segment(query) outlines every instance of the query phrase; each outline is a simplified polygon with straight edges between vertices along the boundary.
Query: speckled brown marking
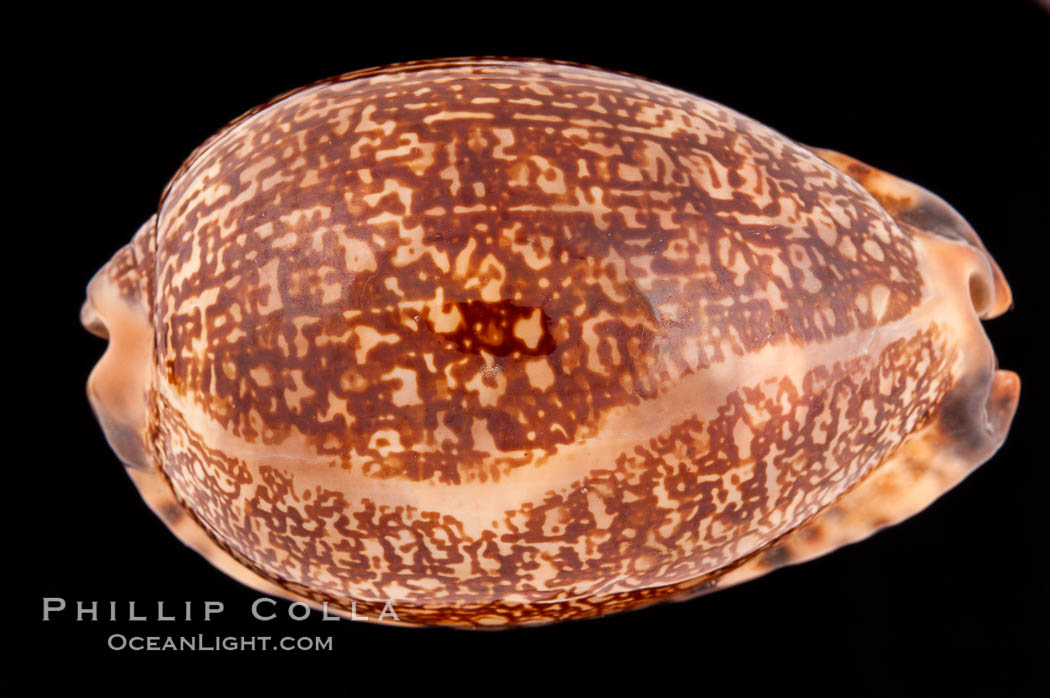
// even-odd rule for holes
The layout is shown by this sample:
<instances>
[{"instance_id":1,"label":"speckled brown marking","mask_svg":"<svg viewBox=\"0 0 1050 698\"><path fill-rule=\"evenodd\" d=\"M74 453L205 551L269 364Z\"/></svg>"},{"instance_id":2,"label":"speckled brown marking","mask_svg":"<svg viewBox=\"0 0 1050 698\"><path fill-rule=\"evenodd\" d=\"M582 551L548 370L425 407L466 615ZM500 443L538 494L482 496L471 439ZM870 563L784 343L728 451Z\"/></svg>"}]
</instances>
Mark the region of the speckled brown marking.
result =
<instances>
[{"instance_id":1,"label":"speckled brown marking","mask_svg":"<svg viewBox=\"0 0 1050 698\"><path fill-rule=\"evenodd\" d=\"M291 92L241 117L195 150L166 189L159 212L92 282L82 316L85 326L112 341L88 388L102 426L149 503L181 538L223 570L266 592L378 613L386 599L398 602L401 622L493 627L584 617L707 592L851 542L928 504L1002 443L1017 400L1016 376L996 369L979 321L1009 307L1009 288L975 234L949 206L925 191L831 151L808 149L725 107L644 79L571 64L497 59L460 59L400 65L341 76Z\"/></svg>"},{"instance_id":2,"label":"speckled brown marking","mask_svg":"<svg viewBox=\"0 0 1050 698\"><path fill-rule=\"evenodd\" d=\"M967 244L983 253L992 271L991 278L981 275L971 276L970 291L975 308L981 318L992 318L1005 312L1012 305L1012 295L1002 272L983 244L978 235L962 216L940 197L927 190L837 152L814 148L816 154L844 171L865 187L904 230L913 234L930 233Z\"/></svg>"},{"instance_id":3,"label":"speckled brown marking","mask_svg":"<svg viewBox=\"0 0 1050 698\"><path fill-rule=\"evenodd\" d=\"M329 82L303 90L240 122L194 157L166 195L159 217L159 274L166 294L158 303L157 343L171 383L231 432L249 441L278 444L295 428L318 453L358 457L367 473L457 482L502 453L551 450L593 433L605 411L655 396L660 382L785 340L802 344L897 320L918 300L920 283L911 246L881 210L857 195L857 185L810 154L741 115L660 86L575 67L485 62ZM537 390L522 369L503 371L479 351L446 352L440 337L474 331L458 309L504 302L542 310L551 328L544 347L553 384ZM399 464L372 441L380 431L396 432ZM877 286L885 295L863 309L837 300L872 293ZM486 371L500 374L499 386L478 388L470 380ZM369 376L373 364L404 369L400 376ZM426 400L396 397L409 378ZM502 469L525 466L530 458L503 457ZM497 449L476 443L480 421ZM436 441L437 432L448 433L456 455ZM347 406L336 418L326 418L333 402ZM555 424L529 438L530 424Z\"/></svg>"},{"instance_id":4,"label":"speckled brown marking","mask_svg":"<svg viewBox=\"0 0 1050 698\"><path fill-rule=\"evenodd\" d=\"M560 602L568 596L609 592L609 579L629 588L669 587L715 572L755 552L748 540L758 532L772 540L791 527L778 513L797 506L803 519L820 510L854 476L836 477L827 454L855 465L861 475L925 420L951 383L951 375L940 371L917 373L914 368L928 360L935 369L947 363L934 330L888 347L874 363L865 358L811 371L797 388L787 379L739 390L718 411L719 417L711 423L695 420L679 425L562 492L549 491L542 501L526 503L476 540L455 517L412 507L383 508L366 498L353 507L341 491L297 489L294 474L264 464L254 484L243 465L207 448L162 397L160 422L172 429L155 440L168 450L158 456L172 485L203 526L235 556L280 584L309 588L314 599L348 611L350 600L380 598L382 589L400 588L399 605L412 623L442 620L449 607L479 604L508 623L529 620L530 607ZM850 430L834 434L826 444L815 444L824 417L834 424L881 394L886 396L870 419L853 420ZM742 421L758 429L748 445L753 456L741 459L732 434ZM904 404L894 399L910 389L928 397ZM545 584L529 583L544 566L556 572ZM575 612L581 617L603 612L598 604ZM802 425L785 438L784 426Z\"/></svg>"}]
</instances>

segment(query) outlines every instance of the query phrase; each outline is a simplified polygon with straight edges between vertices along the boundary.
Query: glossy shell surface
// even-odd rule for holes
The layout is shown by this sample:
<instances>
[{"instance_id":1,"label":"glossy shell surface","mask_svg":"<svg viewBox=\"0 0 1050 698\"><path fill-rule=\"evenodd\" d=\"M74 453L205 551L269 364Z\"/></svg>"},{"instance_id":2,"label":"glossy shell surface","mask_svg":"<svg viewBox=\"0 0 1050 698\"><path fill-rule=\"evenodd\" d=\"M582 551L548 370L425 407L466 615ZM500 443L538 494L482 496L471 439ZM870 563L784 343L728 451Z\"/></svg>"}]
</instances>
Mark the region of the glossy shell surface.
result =
<instances>
[{"instance_id":1,"label":"glossy shell surface","mask_svg":"<svg viewBox=\"0 0 1050 698\"><path fill-rule=\"evenodd\" d=\"M499 627L586 617L710 591L832 550L919 511L991 455L1005 437L1020 389L1016 375L999 369L979 322L1010 307L1007 283L973 231L947 204L925 190L836 153L808 148L724 106L642 78L567 63L457 58L345 74L289 93L239 118L196 150L166 188L158 211L91 282L82 322L111 343L89 381L89 396L108 438L147 501L180 538L226 572L262 591L375 618L390 600L401 623Z\"/></svg>"}]
</instances>

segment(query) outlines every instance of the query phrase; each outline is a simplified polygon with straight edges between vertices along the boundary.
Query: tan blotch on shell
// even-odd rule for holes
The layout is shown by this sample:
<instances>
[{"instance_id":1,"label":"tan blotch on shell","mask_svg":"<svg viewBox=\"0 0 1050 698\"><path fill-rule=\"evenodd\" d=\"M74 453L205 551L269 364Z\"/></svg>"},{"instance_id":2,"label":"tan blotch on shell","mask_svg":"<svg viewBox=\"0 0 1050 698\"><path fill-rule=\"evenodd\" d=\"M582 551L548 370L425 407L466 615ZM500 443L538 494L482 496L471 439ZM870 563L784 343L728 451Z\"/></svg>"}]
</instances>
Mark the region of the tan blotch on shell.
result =
<instances>
[{"instance_id":1,"label":"tan blotch on shell","mask_svg":"<svg viewBox=\"0 0 1050 698\"><path fill-rule=\"evenodd\" d=\"M237 119L197 149L167 186L158 211L92 280L81 316L86 327L111 341L87 387L105 434L148 503L179 537L223 571L261 591L387 622L499 627L587 617L705 593L830 551L916 513L990 457L1006 436L1020 389L1016 374L1000 370L980 323L1011 306L1009 286L973 231L946 203L923 189L833 152L808 148L726 107L645 79L561 62L460 59L406 64L348 74L293 91Z\"/></svg>"}]
</instances>

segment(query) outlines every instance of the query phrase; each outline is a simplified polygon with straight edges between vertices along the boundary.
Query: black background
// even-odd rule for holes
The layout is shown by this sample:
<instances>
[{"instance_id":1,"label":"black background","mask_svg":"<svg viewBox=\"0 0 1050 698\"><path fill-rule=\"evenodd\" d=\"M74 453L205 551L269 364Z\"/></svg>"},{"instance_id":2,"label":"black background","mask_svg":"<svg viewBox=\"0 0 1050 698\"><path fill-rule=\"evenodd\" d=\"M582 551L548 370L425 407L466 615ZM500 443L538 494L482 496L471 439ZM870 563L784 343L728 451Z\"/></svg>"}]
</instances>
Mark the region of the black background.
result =
<instances>
[{"instance_id":1,"label":"black background","mask_svg":"<svg viewBox=\"0 0 1050 698\"><path fill-rule=\"evenodd\" d=\"M29 123L13 135L31 146L17 208L29 214L16 238L30 246L28 260L46 260L49 275L15 263L13 305L31 310L19 335L39 338L21 353L14 381L27 380L9 442L34 444L33 451L6 463L27 481L14 483L5 497L23 508L7 529L20 551L6 576L15 583L7 638L13 652L49 662L35 680L44 687L64 676L132 687L131 666L175 682L206 668L228 671L239 680L266 667L311 687L324 674L350 692L429 690L545 690L568 677L594 689L638 681L647 692L712 692L716 679L745 694L764 687L862 695L910 695L959 681L981 695L1047 695L1050 480L1047 476L1046 285L1050 204L1046 93L1050 20L1038 4L998 2L925 7L850 3L818 9L743 7L718 13L706 7L597 6L587 11L495 4L471 11L451 5L421 13L395 4L369 13L283 6L281 15L219 24L209 15L155 18L86 14L35 21L24 28L34 39L15 71L27 86L14 95ZM956 207L977 230L1013 285L1015 309L985 326L1003 366L1022 375L1021 404L1010 437L996 456L927 511L858 545L705 598L597 620L497 633L386 628L363 623L251 619L249 609L258 594L223 576L178 542L147 509L103 439L84 396L84 382L104 346L77 323L86 282L154 210L163 185L194 147L236 115L286 90L331 75L390 62L460 55L511 55L557 58L636 73L724 103L804 143L836 149L935 191ZM334 651L325 653L136 653L110 651L105 640L114 633L334 636ZM40 620L44 596L137 603L152 616L158 599L170 607L221 599L227 610L211 623L74 622L69 611L47 624Z\"/></svg>"}]
</instances>

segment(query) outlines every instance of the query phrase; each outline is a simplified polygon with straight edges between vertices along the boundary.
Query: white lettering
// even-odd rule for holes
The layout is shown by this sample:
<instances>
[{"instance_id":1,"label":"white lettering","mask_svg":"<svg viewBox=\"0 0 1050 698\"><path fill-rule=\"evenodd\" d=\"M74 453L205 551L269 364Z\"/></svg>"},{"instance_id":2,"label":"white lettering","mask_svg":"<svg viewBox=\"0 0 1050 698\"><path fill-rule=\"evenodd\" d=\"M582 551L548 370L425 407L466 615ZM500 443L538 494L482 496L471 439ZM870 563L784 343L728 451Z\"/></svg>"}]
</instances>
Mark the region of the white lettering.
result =
<instances>
[{"instance_id":1,"label":"white lettering","mask_svg":"<svg viewBox=\"0 0 1050 698\"><path fill-rule=\"evenodd\" d=\"M57 612L66 609L66 603L64 599L56 597L46 597L44 600L44 611L43 620L46 621L50 620L50 613L53 611Z\"/></svg>"}]
</instances>

